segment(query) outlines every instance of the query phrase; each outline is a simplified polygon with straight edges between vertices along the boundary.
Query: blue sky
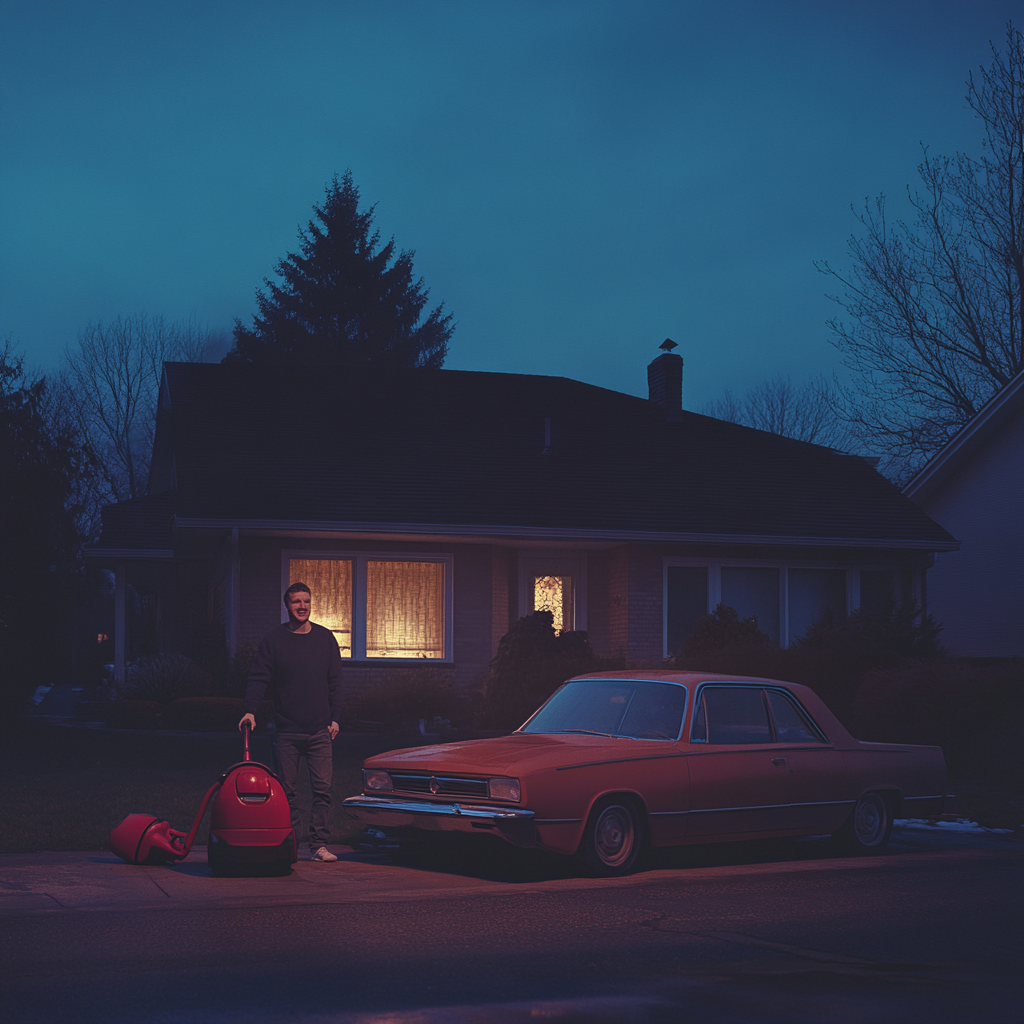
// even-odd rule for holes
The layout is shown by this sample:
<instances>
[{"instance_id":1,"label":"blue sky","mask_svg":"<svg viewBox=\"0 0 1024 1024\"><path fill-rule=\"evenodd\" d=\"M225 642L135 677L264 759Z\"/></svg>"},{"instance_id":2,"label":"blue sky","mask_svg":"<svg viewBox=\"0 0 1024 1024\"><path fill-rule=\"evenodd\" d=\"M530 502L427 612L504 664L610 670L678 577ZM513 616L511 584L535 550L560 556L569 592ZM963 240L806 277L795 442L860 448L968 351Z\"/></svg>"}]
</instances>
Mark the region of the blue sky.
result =
<instances>
[{"instance_id":1,"label":"blue sky","mask_svg":"<svg viewBox=\"0 0 1024 1024\"><path fill-rule=\"evenodd\" d=\"M800 380L840 367L824 322L834 312L814 259L843 263L846 237L856 228L849 205L884 191L898 208L926 141L934 152L979 151L979 130L963 98L967 73L986 62L1009 17L1024 21L1022 0L867 0L851 3L726 0L715 2L359 2L236 0L192 2L1 0L0 22L0 331L16 338L33 366L48 368L86 322L141 310L174 318L197 314L216 330L252 316L254 291L288 250L333 173L350 169L384 236L417 251L416 270L459 321L447 362L450 368L557 374L636 394L646 394L645 367L666 335L675 339L685 360L684 405L697 410L727 387L741 391L780 371Z\"/></svg>"}]
</instances>

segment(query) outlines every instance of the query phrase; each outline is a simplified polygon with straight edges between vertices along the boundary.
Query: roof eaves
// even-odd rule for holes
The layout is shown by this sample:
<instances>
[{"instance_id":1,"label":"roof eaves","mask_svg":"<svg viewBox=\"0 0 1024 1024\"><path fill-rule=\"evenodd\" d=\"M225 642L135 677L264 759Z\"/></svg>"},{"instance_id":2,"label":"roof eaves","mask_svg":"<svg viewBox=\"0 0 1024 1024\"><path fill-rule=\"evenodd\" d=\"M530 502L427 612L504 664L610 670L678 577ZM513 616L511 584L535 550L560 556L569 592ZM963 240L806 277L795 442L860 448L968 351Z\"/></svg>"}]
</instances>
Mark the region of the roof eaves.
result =
<instances>
[{"instance_id":1,"label":"roof eaves","mask_svg":"<svg viewBox=\"0 0 1024 1024\"><path fill-rule=\"evenodd\" d=\"M1002 422L1012 403L1024 399L1024 371L1021 371L993 396L979 412L920 470L910 480L903 489L905 494L916 502L924 500L958 468L962 458L970 454L989 432Z\"/></svg>"},{"instance_id":2,"label":"roof eaves","mask_svg":"<svg viewBox=\"0 0 1024 1024\"><path fill-rule=\"evenodd\" d=\"M655 531L461 524L355 522L347 521L269 520L234 518L174 517L173 529L236 529L252 532L297 533L391 534L425 534L452 537L494 537L531 539L643 541L690 543L740 544L903 549L930 551L959 550L960 542L954 539L794 536L778 534L722 534Z\"/></svg>"}]
</instances>

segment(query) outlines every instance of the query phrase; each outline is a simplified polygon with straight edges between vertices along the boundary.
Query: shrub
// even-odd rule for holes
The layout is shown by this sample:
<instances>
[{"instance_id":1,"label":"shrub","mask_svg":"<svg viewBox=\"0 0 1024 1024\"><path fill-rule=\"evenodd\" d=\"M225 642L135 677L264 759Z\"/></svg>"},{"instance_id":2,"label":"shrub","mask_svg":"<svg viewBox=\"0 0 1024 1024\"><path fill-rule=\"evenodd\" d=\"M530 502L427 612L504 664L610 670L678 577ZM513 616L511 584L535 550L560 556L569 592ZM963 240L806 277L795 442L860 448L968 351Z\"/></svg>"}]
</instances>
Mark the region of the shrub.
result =
<instances>
[{"instance_id":1,"label":"shrub","mask_svg":"<svg viewBox=\"0 0 1024 1024\"><path fill-rule=\"evenodd\" d=\"M868 672L851 708L851 728L860 738L879 741L934 744L942 747L951 771L961 778L986 780L1020 789L1024 781L1024 660L981 666L951 660L942 662L916 663L900 669Z\"/></svg>"},{"instance_id":2,"label":"shrub","mask_svg":"<svg viewBox=\"0 0 1024 1024\"><path fill-rule=\"evenodd\" d=\"M126 699L110 703L104 709L104 723L108 728L151 729L163 727L165 706L156 701Z\"/></svg>"},{"instance_id":3,"label":"shrub","mask_svg":"<svg viewBox=\"0 0 1024 1024\"><path fill-rule=\"evenodd\" d=\"M258 651L258 644L249 642L239 645L235 655L230 661L225 688L228 696L244 698L246 684L252 664Z\"/></svg>"},{"instance_id":4,"label":"shrub","mask_svg":"<svg viewBox=\"0 0 1024 1024\"><path fill-rule=\"evenodd\" d=\"M484 727L498 729L514 729L520 725L567 679L575 675L605 667L592 651L587 633L582 631L554 632L552 612L538 611L517 621L501 639L484 685Z\"/></svg>"},{"instance_id":5,"label":"shrub","mask_svg":"<svg viewBox=\"0 0 1024 1024\"><path fill-rule=\"evenodd\" d=\"M458 717L459 703L458 692L448 670L433 666L417 666L396 670L384 681L373 684L364 691L348 699L344 716L349 723L366 722L378 723L386 729L395 730L404 722L424 719L431 723L437 718L448 720Z\"/></svg>"},{"instance_id":6,"label":"shrub","mask_svg":"<svg viewBox=\"0 0 1024 1024\"><path fill-rule=\"evenodd\" d=\"M184 655L176 653L165 653L142 658L128 667L124 684L121 690L122 698L154 701L167 704L179 698L209 695L211 688L210 676L203 668Z\"/></svg>"},{"instance_id":7,"label":"shrub","mask_svg":"<svg viewBox=\"0 0 1024 1024\"><path fill-rule=\"evenodd\" d=\"M740 621L737 611L730 606L719 603L714 612L703 615L699 620L693 632L687 639L681 651L681 656L688 659L702 656L714 651L752 647L765 649L771 645L771 638L758 628L756 615Z\"/></svg>"},{"instance_id":8,"label":"shrub","mask_svg":"<svg viewBox=\"0 0 1024 1024\"><path fill-rule=\"evenodd\" d=\"M165 720L171 728L202 732L236 730L244 713L244 701L240 698L219 696L184 698L174 701L168 708ZM257 708L256 716L257 728L265 728L274 717L275 709L272 701L261 701Z\"/></svg>"}]
</instances>

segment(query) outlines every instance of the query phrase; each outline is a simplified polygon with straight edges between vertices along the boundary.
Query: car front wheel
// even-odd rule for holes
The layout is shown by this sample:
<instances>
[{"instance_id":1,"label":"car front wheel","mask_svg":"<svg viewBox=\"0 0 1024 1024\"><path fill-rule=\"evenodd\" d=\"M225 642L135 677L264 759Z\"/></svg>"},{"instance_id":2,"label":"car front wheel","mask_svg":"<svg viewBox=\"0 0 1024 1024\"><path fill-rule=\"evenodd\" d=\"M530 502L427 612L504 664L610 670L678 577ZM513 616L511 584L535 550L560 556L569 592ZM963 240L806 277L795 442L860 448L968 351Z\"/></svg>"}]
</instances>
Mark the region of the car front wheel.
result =
<instances>
[{"instance_id":1,"label":"car front wheel","mask_svg":"<svg viewBox=\"0 0 1024 1024\"><path fill-rule=\"evenodd\" d=\"M868 793L861 797L856 804L850 816L834 837L841 849L845 852L857 855L870 855L882 852L889 841L893 823L889 805L880 793Z\"/></svg>"},{"instance_id":2,"label":"car front wheel","mask_svg":"<svg viewBox=\"0 0 1024 1024\"><path fill-rule=\"evenodd\" d=\"M591 873L601 876L620 876L630 873L638 866L643 848L643 831L639 814L631 803L617 798L607 798L596 805L588 821L581 848L583 862Z\"/></svg>"}]
</instances>

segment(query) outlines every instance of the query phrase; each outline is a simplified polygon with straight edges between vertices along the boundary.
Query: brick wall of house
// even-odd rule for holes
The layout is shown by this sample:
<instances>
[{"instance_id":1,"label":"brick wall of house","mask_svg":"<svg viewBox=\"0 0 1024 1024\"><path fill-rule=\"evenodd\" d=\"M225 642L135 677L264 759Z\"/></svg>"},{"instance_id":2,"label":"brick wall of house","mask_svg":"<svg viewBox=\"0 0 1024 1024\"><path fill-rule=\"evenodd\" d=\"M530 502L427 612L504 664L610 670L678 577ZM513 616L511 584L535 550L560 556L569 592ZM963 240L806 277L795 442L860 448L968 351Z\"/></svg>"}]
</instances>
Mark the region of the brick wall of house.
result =
<instances>
[{"instance_id":1,"label":"brick wall of house","mask_svg":"<svg viewBox=\"0 0 1024 1024\"><path fill-rule=\"evenodd\" d=\"M491 548L491 658L496 654L500 639L506 633L515 617L512 613L516 610L511 601L511 589L515 581L514 553L507 548L495 546Z\"/></svg>"},{"instance_id":2,"label":"brick wall of house","mask_svg":"<svg viewBox=\"0 0 1024 1024\"><path fill-rule=\"evenodd\" d=\"M663 659L663 571L662 552L656 548L637 545L628 549L628 639L625 654L626 666L643 667L657 667Z\"/></svg>"},{"instance_id":3,"label":"brick wall of house","mask_svg":"<svg viewBox=\"0 0 1024 1024\"><path fill-rule=\"evenodd\" d=\"M629 658L629 569L628 548L624 546L610 550L608 557L608 588L607 593L608 609L608 645L607 656L624 659Z\"/></svg>"}]
</instances>

